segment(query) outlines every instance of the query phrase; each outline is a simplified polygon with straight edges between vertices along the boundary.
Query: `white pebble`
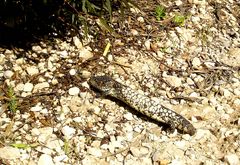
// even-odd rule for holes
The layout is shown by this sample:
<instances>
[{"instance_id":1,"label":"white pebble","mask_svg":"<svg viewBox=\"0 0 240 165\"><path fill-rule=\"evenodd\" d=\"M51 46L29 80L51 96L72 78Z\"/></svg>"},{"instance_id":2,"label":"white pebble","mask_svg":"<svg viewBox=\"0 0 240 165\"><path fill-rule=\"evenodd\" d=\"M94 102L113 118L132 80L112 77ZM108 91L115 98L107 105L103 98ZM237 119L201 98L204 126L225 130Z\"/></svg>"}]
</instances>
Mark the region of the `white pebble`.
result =
<instances>
[{"instance_id":1,"label":"white pebble","mask_svg":"<svg viewBox=\"0 0 240 165\"><path fill-rule=\"evenodd\" d=\"M125 119L129 120L129 121L133 120L133 115L131 113L127 113L123 115Z\"/></svg>"},{"instance_id":2,"label":"white pebble","mask_svg":"<svg viewBox=\"0 0 240 165\"><path fill-rule=\"evenodd\" d=\"M54 165L53 161L51 156L46 154L42 154L39 159L38 161L38 165Z\"/></svg>"},{"instance_id":3,"label":"white pebble","mask_svg":"<svg viewBox=\"0 0 240 165\"><path fill-rule=\"evenodd\" d=\"M73 36L73 41L75 46L79 49L82 49L83 47L82 43L78 37L76 35L74 38Z\"/></svg>"},{"instance_id":4,"label":"white pebble","mask_svg":"<svg viewBox=\"0 0 240 165\"><path fill-rule=\"evenodd\" d=\"M38 112L42 111L43 108L38 104L36 105L33 107L32 106L30 110L34 112Z\"/></svg>"},{"instance_id":5,"label":"white pebble","mask_svg":"<svg viewBox=\"0 0 240 165\"><path fill-rule=\"evenodd\" d=\"M133 29L130 30L131 34L135 36L139 34L137 30Z\"/></svg>"},{"instance_id":6,"label":"white pebble","mask_svg":"<svg viewBox=\"0 0 240 165\"><path fill-rule=\"evenodd\" d=\"M134 157L142 157L146 156L149 152L149 149L145 147L130 147L130 150Z\"/></svg>"},{"instance_id":7,"label":"white pebble","mask_svg":"<svg viewBox=\"0 0 240 165\"><path fill-rule=\"evenodd\" d=\"M13 159L15 160L20 157L20 151L19 149L7 146L6 146L2 148L0 148L0 158L10 160L8 159Z\"/></svg>"},{"instance_id":8,"label":"white pebble","mask_svg":"<svg viewBox=\"0 0 240 165\"><path fill-rule=\"evenodd\" d=\"M24 84L22 83L20 83L16 85L15 89L18 91L22 91L24 87Z\"/></svg>"},{"instance_id":9,"label":"white pebble","mask_svg":"<svg viewBox=\"0 0 240 165\"><path fill-rule=\"evenodd\" d=\"M142 17L138 17L137 20L138 21L140 22L144 22L144 18Z\"/></svg>"},{"instance_id":10,"label":"white pebble","mask_svg":"<svg viewBox=\"0 0 240 165\"><path fill-rule=\"evenodd\" d=\"M239 165L240 164L239 159L239 157L235 154L229 154L225 156L225 161L230 165Z\"/></svg>"},{"instance_id":11,"label":"white pebble","mask_svg":"<svg viewBox=\"0 0 240 165\"><path fill-rule=\"evenodd\" d=\"M175 77L177 76L165 76L165 80L171 84L172 86L176 87L180 87L182 85L181 78Z\"/></svg>"},{"instance_id":12,"label":"white pebble","mask_svg":"<svg viewBox=\"0 0 240 165\"><path fill-rule=\"evenodd\" d=\"M201 62L199 58L198 57L194 57L196 58L193 58L192 62L193 68L199 68L199 67L201 64Z\"/></svg>"},{"instance_id":13,"label":"white pebble","mask_svg":"<svg viewBox=\"0 0 240 165\"><path fill-rule=\"evenodd\" d=\"M31 92L33 88L33 84L31 83L25 83L23 89L24 92Z\"/></svg>"},{"instance_id":14,"label":"white pebble","mask_svg":"<svg viewBox=\"0 0 240 165\"><path fill-rule=\"evenodd\" d=\"M88 148L88 153L96 157L101 157L102 155L102 153L100 149L96 148Z\"/></svg>"},{"instance_id":15,"label":"white pebble","mask_svg":"<svg viewBox=\"0 0 240 165\"><path fill-rule=\"evenodd\" d=\"M59 53L60 57L65 58L69 57L68 56L68 52L65 50L60 52Z\"/></svg>"},{"instance_id":16,"label":"white pebble","mask_svg":"<svg viewBox=\"0 0 240 165\"><path fill-rule=\"evenodd\" d=\"M151 48L151 44L150 40L146 40L144 44L147 50L150 50Z\"/></svg>"},{"instance_id":17,"label":"white pebble","mask_svg":"<svg viewBox=\"0 0 240 165\"><path fill-rule=\"evenodd\" d=\"M61 131L66 138L68 139L72 138L73 134L74 135L76 131L77 130L73 128L68 126L64 126Z\"/></svg>"},{"instance_id":18,"label":"white pebble","mask_svg":"<svg viewBox=\"0 0 240 165\"><path fill-rule=\"evenodd\" d=\"M40 73L39 72L38 68L37 68L34 66L29 66L31 67L27 67L27 69L26 69L28 74L32 76L33 75Z\"/></svg>"},{"instance_id":19,"label":"white pebble","mask_svg":"<svg viewBox=\"0 0 240 165\"><path fill-rule=\"evenodd\" d=\"M175 141L174 144L180 149L184 150L186 145L187 144L183 141Z\"/></svg>"},{"instance_id":20,"label":"white pebble","mask_svg":"<svg viewBox=\"0 0 240 165\"><path fill-rule=\"evenodd\" d=\"M78 95L80 93L80 89L77 87L74 87L70 88L68 92L70 93L68 94L73 96L74 95Z\"/></svg>"},{"instance_id":21,"label":"white pebble","mask_svg":"<svg viewBox=\"0 0 240 165\"><path fill-rule=\"evenodd\" d=\"M69 72L70 75L75 75L76 74L76 70L75 69L71 69Z\"/></svg>"},{"instance_id":22,"label":"white pebble","mask_svg":"<svg viewBox=\"0 0 240 165\"><path fill-rule=\"evenodd\" d=\"M33 93L34 93L41 90L45 88L49 88L49 86L50 86L48 82L41 82L43 83L39 83L34 86L34 88Z\"/></svg>"},{"instance_id":23,"label":"white pebble","mask_svg":"<svg viewBox=\"0 0 240 165\"><path fill-rule=\"evenodd\" d=\"M12 71L8 70L4 72L4 77L7 78L11 78L12 77L14 73Z\"/></svg>"},{"instance_id":24,"label":"white pebble","mask_svg":"<svg viewBox=\"0 0 240 165\"><path fill-rule=\"evenodd\" d=\"M82 49L79 53L79 58L80 56L83 60L83 62L93 57L92 51L91 53L89 50L88 50L84 48L85 49Z\"/></svg>"}]
</instances>

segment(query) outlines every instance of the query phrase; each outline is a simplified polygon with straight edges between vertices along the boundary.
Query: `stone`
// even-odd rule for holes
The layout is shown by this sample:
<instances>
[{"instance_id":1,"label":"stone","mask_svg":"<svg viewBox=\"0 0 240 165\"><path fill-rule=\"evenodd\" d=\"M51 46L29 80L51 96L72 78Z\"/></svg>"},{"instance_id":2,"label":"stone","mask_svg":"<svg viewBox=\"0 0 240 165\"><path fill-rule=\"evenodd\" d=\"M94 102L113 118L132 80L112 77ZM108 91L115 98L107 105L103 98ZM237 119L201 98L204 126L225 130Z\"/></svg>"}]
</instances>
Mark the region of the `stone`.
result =
<instances>
[{"instance_id":1,"label":"stone","mask_svg":"<svg viewBox=\"0 0 240 165\"><path fill-rule=\"evenodd\" d=\"M70 96L71 95L74 96L74 95L78 95L80 93L80 89L77 87L73 87L71 88L70 88L68 92Z\"/></svg>"},{"instance_id":2,"label":"stone","mask_svg":"<svg viewBox=\"0 0 240 165\"><path fill-rule=\"evenodd\" d=\"M92 155L96 157L101 157L102 155L102 151L100 149L96 148L89 147L91 148L88 148L87 152Z\"/></svg>"},{"instance_id":3,"label":"stone","mask_svg":"<svg viewBox=\"0 0 240 165\"><path fill-rule=\"evenodd\" d=\"M142 23L144 22L144 18L142 17L138 17L137 20L138 21Z\"/></svg>"},{"instance_id":4,"label":"stone","mask_svg":"<svg viewBox=\"0 0 240 165\"><path fill-rule=\"evenodd\" d=\"M133 156L136 157L143 157L147 155L148 155L149 151L149 149L145 147L130 147L130 150Z\"/></svg>"},{"instance_id":5,"label":"stone","mask_svg":"<svg viewBox=\"0 0 240 165\"><path fill-rule=\"evenodd\" d=\"M31 92L33 88L33 84L31 83L25 83L23 89L24 92Z\"/></svg>"},{"instance_id":6,"label":"stone","mask_svg":"<svg viewBox=\"0 0 240 165\"><path fill-rule=\"evenodd\" d=\"M8 70L4 72L4 77L9 79L15 74L10 70Z\"/></svg>"},{"instance_id":7,"label":"stone","mask_svg":"<svg viewBox=\"0 0 240 165\"><path fill-rule=\"evenodd\" d=\"M188 0L189 3L199 5L204 5L202 6L206 5L206 0Z\"/></svg>"},{"instance_id":8,"label":"stone","mask_svg":"<svg viewBox=\"0 0 240 165\"><path fill-rule=\"evenodd\" d=\"M66 138L68 139L72 138L76 131L77 130L73 128L68 126L64 126L61 131Z\"/></svg>"},{"instance_id":9,"label":"stone","mask_svg":"<svg viewBox=\"0 0 240 165\"><path fill-rule=\"evenodd\" d=\"M137 30L135 29L131 29L130 31L133 36L137 36L139 34Z\"/></svg>"},{"instance_id":10,"label":"stone","mask_svg":"<svg viewBox=\"0 0 240 165\"><path fill-rule=\"evenodd\" d=\"M68 52L65 50L59 52L60 57L65 58L69 57L68 56Z\"/></svg>"},{"instance_id":11,"label":"stone","mask_svg":"<svg viewBox=\"0 0 240 165\"><path fill-rule=\"evenodd\" d=\"M144 44L147 50L150 50L151 48L151 44L150 40L146 40Z\"/></svg>"},{"instance_id":12,"label":"stone","mask_svg":"<svg viewBox=\"0 0 240 165\"><path fill-rule=\"evenodd\" d=\"M229 154L224 157L224 158L226 162L230 165L239 165L240 164L239 157L235 154Z\"/></svg>"},{"instance_id":13,"label":"stone","mask_svg":"<svg viewBox=\"0 0 240 165\"><path fill-rule=\"evenodd\" d=\"M28 74L31 76L39 73L39 72L38 68L34 66L29 66L31 67L27 67L27 69L26 69Z\"/></svg>"},{"instance_id":14,"label":"stone","mask_svg":"<svg viewBox=\"0 0 240 165\"><path fill-rule=\"evenodd\" d=\"M41 47L37 45L38 46L32 46L32 50L36 52L39 52L43 49Z\"/></svg>"},{"instance_id":15,"label":"stone","mask_svg":"<svg viewBox=\"0 0 240 165\"><path fill-rule=\"evenodd\" d=\"M73 41L75 46L79 49L82 49L83 47L83 45L79 38L76 36L74 38L73 36Z\"/></svg>"},{"instance_id":16,"label":"stone","mask_svg":"<svg viewBox=\"0 0 240 165\"><path fill-rule=\"evenodd\" d=\"M198 57L194 57L196 58L193 58L192 62L193 68L197 68L195 69L199 68L200 64L201 66L201 62L199 58Z\"/></svg>"},{"instance_id":17,"label":"stone","mask_svg":"<svg viewBox=\"0 0 240 165\"><path fill-rule=\"evenodd\" d=\"M2 148L0 148L0 158L3 159L13 159L11 160L15 159L20 158L21 154L20 155L20 151L19 149L7 146L6 146Z\"/></svg>"},{"instance_id":18,"label":"stone","mask_svg":"<svg viewBox=\"0 0 240 165\"><path fill-rule=\"evenodd\" d=\"M133 120L133 115L131 113L127 113L123 115L124 118L130 121Z\"/></svg>"},{"instance_id":19,"label":"stone","mask_svg":"<svg viewBox=\"0 0 240 165\"><path fill-rule=\"evenodd\" d=\"M180 87L182 84L181 78L179 78L175 76L167 76L169 75L165 76L165 80L172 86L175 87Z\"/></svg>"},{"instance_id":20,"label":"stone","mask_svg":"<svg viewBox=\"0 0 240 165\"><path fill-rule=\"evenodd\" d=\"M22 91L24 88L24 84L22 83L20 83L16 85L15 89L19 91Z\"/></svg>"},{"instance_id":21,"label":"stone","mask_svg":"<svg viewBox=\"0 0 240 165\"><path fill-rule=\"evenodd\" d=\"M86 70L82 70L81 72L80 70L80 75L81 77L86 79L89 78L90 78L91 74L92 73Z\"/></svg>"},{"instance_id":22,"label":"stone","mask_svg":"<svg viewBox=\"0 0 240 165\"><path fill-rule=\"evenodd\" d=\"M184 141L175 141L174 143L179 149L184 150L186 147L186 142Z\"/></svg>"},{"instance_id":23,"label":"stone","mask_svg":"<svg viewBox=\"0 0 240 165\"><path fill-rule=\"evenodd\" d=\"M48 82L41 82L43 83L39 83L34 86L33 93L34 93L41 90L45 88L49 88L50 86Z\"/></svg>"},{"instance_id":24,"label":"stone","mask_svg":"<svg viewBox=\"0 0 240 165\"><path fill-rule=\"evenodd\" d=\"M46 154L42 154L39 158L38 163L38 165L54 165L53 160L51 156Z\"/></svg>"},{"instance_id":25,"label":"stone","mask_svg":"<svg viewBox=\"0 0 240 165\"><path fill-rule=\"evenodd\" d=\"M79 57L83 59L83 62L93 57L92 51L91 53L88 49L85 48L83 49L79 52Z\"/></svg>"},{"instance_id":26,"label":"stone","mask_svg":"<svg viewBox=\"0 0 240 165\"><path fill-rule=\"evenodd\" d=\"M73 76L74 75L76 74L76 70L75 69L71 69L69 72L69 74Z\"/></svg>"}]
</instances>

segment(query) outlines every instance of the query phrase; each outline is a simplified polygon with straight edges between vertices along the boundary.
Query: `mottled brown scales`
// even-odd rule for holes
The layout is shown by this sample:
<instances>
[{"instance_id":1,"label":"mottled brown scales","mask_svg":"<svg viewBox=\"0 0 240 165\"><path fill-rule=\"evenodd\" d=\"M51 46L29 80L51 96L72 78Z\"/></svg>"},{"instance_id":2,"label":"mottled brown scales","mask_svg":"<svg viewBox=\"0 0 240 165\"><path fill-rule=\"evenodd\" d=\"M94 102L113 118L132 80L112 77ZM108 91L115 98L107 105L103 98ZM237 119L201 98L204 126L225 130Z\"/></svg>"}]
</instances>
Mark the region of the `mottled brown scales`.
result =
<instances>
[{"instance_id":1,"label":"mottled brown scales","mask_svg":"<svg viewBox=\"0 0 240 165\"><path fill-rule=\"evenodd\" d=\"M176 128L182 131L191 135L195 134L196 130L193 126L189 121L179 114L165 107L148 97L144 95L138 93L134 90L129 87L118 82L112 79L111 77L107 76L94 76L89 79L89 84L100 91L105 95L108 95L116 98L122 101L130 106L139 112L157 121L169 124L172 129Z\"/></svg>"}]
</instances>

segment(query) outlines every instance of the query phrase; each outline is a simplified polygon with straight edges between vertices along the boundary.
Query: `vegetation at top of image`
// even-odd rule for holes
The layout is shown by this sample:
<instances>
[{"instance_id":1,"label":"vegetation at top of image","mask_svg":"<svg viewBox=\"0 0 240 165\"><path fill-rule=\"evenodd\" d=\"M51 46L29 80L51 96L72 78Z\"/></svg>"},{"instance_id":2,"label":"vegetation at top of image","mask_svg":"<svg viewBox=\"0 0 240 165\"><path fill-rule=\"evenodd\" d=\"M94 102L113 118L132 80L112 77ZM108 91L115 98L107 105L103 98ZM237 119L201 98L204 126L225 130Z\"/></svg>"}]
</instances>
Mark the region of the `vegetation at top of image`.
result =
<instances>
[{"instance_id":1,"label":"vegetation at top of image","mask_svg":"<svg viewBox=\"0 0 240 165\"><path fill-rule=\"evenodd\" d=\"M124 15L123 12L133 6L138 6L130 0L63 0L5 0L0 2L0 30L3 31L9 32L10 35L0 34L0 39L8 39L11 34L14 37L20 35L19 38L21 40L26 38L25 34L35 38L41 35L55 34L63 37L67 35L86 34L92 31L89 31L90 25L89 23L98 18L103 20L108 23L112 21L112 12L118 9L121 13L119 17Z\"/></svg>"},{"instance_id":2,"label":"vegetation at top of image","mask_svg":"<svg viewBox=\"0 0 240 165\"><path fill-rule=\"evenodd\" d=\"M158 5L155 10L156 17L158 21L162 20L162 18L163 20L166 15L166 10L164 6L160 5Z\"/></svg>"}]
</instances>

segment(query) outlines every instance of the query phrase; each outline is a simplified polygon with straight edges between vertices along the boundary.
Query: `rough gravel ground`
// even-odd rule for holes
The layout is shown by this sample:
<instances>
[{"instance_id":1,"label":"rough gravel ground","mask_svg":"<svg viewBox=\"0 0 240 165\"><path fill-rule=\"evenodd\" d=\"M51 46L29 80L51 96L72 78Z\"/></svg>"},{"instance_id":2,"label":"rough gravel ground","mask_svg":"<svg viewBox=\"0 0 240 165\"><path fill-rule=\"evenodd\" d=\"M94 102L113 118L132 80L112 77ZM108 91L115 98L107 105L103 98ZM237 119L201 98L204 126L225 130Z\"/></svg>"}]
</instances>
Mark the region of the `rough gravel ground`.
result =
<instances>
[{"instance_id":1,"label":"rough gravel ground","mask_svg":"<svg viewBox=\"0 0 240 165\"><path fill-rule=\"evenodd\" d=\"M240 3L234 0L216 1L164 1L160 3L167 8L167 17L163 20L157 21L154 12L157 2L153 1L138 1L138 5L142 7L142 13L133 8L125 15L127 19L119 25L117 17L113 17L113 26L120 36L103 35L95 41L85 41L83 46L77 37L64 41L57 39L53 42L43 42L33 46L31 50L13 49L0 49L0 78L1 82L0 105L0 160L1 164L60 164L115 164L148 164L160 165L170 164L174 165L185 164L226 164L235 165L239 164L240 150L240 10ZM108 74L117 80L153 98L189 119L197 129L197 133L193 136L176 132L170 133L164 125L150 121L119 101L97 96L97 93L90 88L87 82L90 76L95 74L99 75ZM175 14L185 15L186 19L183 25L176 25L172 20ZM112 44L110 53L103 55L104 47L108 41Z\"/></svg>"}]
</instances>

